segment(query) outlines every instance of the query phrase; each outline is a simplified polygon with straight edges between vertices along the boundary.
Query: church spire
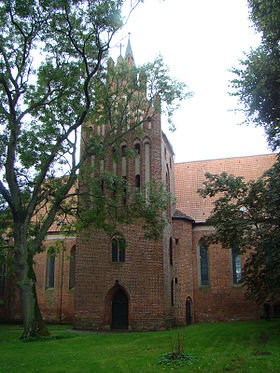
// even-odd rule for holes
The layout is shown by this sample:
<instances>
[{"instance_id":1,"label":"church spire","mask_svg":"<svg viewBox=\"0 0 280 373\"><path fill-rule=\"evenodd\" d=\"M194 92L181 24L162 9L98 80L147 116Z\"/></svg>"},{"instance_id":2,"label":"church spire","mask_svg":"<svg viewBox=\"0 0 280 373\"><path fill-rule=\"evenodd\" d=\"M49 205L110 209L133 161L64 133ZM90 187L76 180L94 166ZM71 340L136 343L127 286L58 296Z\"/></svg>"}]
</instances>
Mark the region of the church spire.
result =
<instances>
[{"instance_id":1,"label":"church spire","mask_svg":"<svg viewBox=\"0 0 280 373\"><path fill-rule=\"evenodd\" d=\"M128 41L128 42L125 54L125 59L130 66L135 66L135 63L133 54L131 46L130 38L130 34L129 32Z\"/></svg>"}]
</instances>

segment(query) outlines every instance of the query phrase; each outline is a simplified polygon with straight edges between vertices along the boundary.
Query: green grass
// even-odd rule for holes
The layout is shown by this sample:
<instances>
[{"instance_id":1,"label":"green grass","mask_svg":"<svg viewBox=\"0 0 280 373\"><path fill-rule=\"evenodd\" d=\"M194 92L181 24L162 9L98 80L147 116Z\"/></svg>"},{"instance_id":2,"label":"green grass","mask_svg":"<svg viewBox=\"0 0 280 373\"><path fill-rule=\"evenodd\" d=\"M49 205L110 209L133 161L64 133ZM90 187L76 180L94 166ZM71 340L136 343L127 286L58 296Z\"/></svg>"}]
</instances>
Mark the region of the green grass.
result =
<instances>
[{"instance_id":1,"label":"green grass","mask_svg":"<svg viewBox=\"0 0 280 373\"><path fill-rule=\"evenodd\" d=\"M23 328L22 324L14 323L10 323L5 324L0 324L0 331L4 330L18 330L22 331L23 329ZM72 329L72 325L68 324L62 324L64 325L57 324L53 324L51 325L47 325L49 330L51 331L54 330L70 330Z\"/></svg>"},{"instance_id":2,"label":"green grass","mask_svg":"<svg viewBox=\"0 0 280 373\"><path fill-rule=\"evenodd\" d=\"M47 340L25 343L19 340L20 330L7 331L7 326L2 325L0 329L0 373L35 372L68 373L96 373L100 372L115 373L189 372L218 372L261 372L280 372L280 320L261 321L222 323L203 323L165 332L94 334L86 333L79 334L58 330L53 329L52 336L59 336L60 339L51 338ZM165 353L171 351L170 337L175 339L179 330L184 339L184 349L186 354L194 357L185 367L173 367L158 364L159 357Z\"/></svg>"}]
</instances>

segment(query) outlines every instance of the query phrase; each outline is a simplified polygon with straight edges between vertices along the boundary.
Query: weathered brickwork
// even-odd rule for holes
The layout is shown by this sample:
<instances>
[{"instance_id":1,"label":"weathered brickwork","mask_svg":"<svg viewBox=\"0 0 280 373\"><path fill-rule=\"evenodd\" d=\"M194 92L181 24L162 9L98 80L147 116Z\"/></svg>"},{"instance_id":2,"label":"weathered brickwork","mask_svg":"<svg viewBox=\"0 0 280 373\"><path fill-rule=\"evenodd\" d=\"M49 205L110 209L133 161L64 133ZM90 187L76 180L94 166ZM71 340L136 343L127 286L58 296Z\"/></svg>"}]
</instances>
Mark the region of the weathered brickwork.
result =
<instances>
[{"instance_id":1,"label":"weathered brickwork","mask_svg":"<svg viewBox=\"0 0 280 373\"><path fill-rule=\"evenodd\" d=\"M155 243L146 239L138 226L124 228L123 233L127 243L125 255L125 262L112 263L111 240L102 232L92 232L91 237L83 241L83 237L78 237L77 248L77 277L75 307L75 318L74 327L85 327L95 329L111 327L111 310L112 298L119 287L124 290L129 300L128 319L128 325L133 329L156 329L164 324L163 295L163 271L161 242Z\"/></svg>"},{"instance_id":2,"label":"weathered brickwork","mask_svg":"<svg viewBox=\"0 0 280 373\"><path fill-rule=\"evenodd\" d=\"M174 215L174 209L170 209L174 217L166 227L162 241L156 242L146 239L140 225L121 227L127 244L124 262L112 263L111 239L102 232L90 232L90 237L68 238L64 240L67 251L59 253L55 259L55 279L53 288L46 288L46 251L35 257L35 267L38 284L37 288L39 304L44 318L53 322L73 322L74 327L91 329L112 328L112 302L114 295L120 287L128 298L128 327L134 330L150 330L161 329L173 324L184 325L187 320L187 301L191 306L191 322L252 319L261 317L262 309L244 297L245 290L239 285L233 285L231 255L230 251L213 245L209 249L209 285L200 285L199 242L202 236L212 230L203 223L197 223L185 214ZM17 320L21 319L20 310L19 295L13 279L6 279L6 296L1 298L0 311L1 320ZM77 244L76 281L76 289L69 289L70 249ZM46 246L52 245L58 237L55 232L49 235ZM160 170L162 176L167 174L161 169L167 166L164 160L161 166L153 166L153 170ZM172 243L172 264L170 264L170 239ZM160 150L164 154L165 141L163 141ZM173 283L173 301L172 298L171 283ZM268 161L273 158L268 154ZM201 205L202 212L205 205Z\"/></svg>"},{"instance_id":3,"label":"weathered brickwork","mask_svg":"<svg viewBox=\"0 0 280 373\"><path fill-rule=\"evenodd\" d=\"M70 254L71 249L76 243L76 238L64 238L58 233L51 232L44 244L46 248L54 244L57 239L63 240L65 251L61 251L55 256L54 273L54 286L51 288L46 287L46 272L47 252L45 251L36 255L34 259L35 263L34 268L36 273L37 287L36 285L38 300L43 318L49 322L60 323L71 323L73 318L74 306L74 289L69 289L69 276ZM21 320L21 314L19 290L16 285L15 278L6 278L6 286L5 297L1 299L0 308L0 320L7 321L17 321Z\"/></svg>"},{"instance_id":4,"label":"weathered brickwork","mask_svg":"<svg viewBox=\"0 0 280 373\"><path fill-rule=\"evenodd\" d=\"M186 325L186 304L188 297L193 302L194 295L193 292L193 277L192 254L192 221L187 219L177 219L173 218L173 253L174 257L173 266L174 292L174 303L176 319L176 325Z\"/></svg>"},{"instance_id":5,"label":"weathered brickwork","mask_svg":"<svg viewBox=\"0 0 280 373\"><path fill-rule=\"evenodd\" d=\"M0 297L0 320L3 321L17 321L21 320L21 313L19 293L14 279L12 278L6 278L5 283L5 293L4 295Z\"/></svg>"},{"instance_id":6,"label":"weathered brickwork","mask_svg":"<svg viewBox=\"0 0 280 373\"><path fill-rule=\"evenodd\" d=\"M113 300L117 292L121 289L127 299L128 305L128 328L135 330L154 330L164 328L175 323L174 307L170 304L172 271L169 259L169 243L172 238L172 231L171 216L175 207L171 205L166 214L168 222L164 232L162 240L155 242L145 238L141 222L128 226L117 227L122 233L126 243L124 262L112 262L112 239L102 232L93 230L82 235L78 235L77 242L77 275L74 320L74 328L106 329L111 328L113 322L112 307ZM151 122L143 123L143 138L135 138L134 134L130 134L124 139L124 143L131 149L137 140L140 147L140 170L141 180L146 181L146 167L150 169L149 179L153 178L168 185L167 189L174 192L173 161L173 153L170 145L161 131L160 117L156 116ZM128 167L127 180L133 185L135 176L135 158L127 160ZM105 169L112 169L113 162L108 154L104 162ZM150 153L149 160L145 158L146 154L144 150L147 141L150 145ZM121 175L121 165L117 163L115 167L117 175Z\"/></svg>"},{"instance_id":7,"label":"weathered brickwork","mask_svg":"<svg viewBox=\"0 0 280 373\"><path fill-rule=\"evenodd\" d=\"M232 269L231 254L230 250L223 249L217 245L211 245L208 250L209 270L209 285L200 285L199 242L202 236L211 232L208 228L202 225L196 225L193 231L193 244L192 249L193 257L194 309L194 322L207 321L223 321L253 319L260 317L261 309L252 301L247 300L244 296L245 291L242 286L233 284Z\"/></svg>"},{"instance_id":8,"label":"weathered brickwork","mask_svg":"<svg viewBox=\"0 0 280 373\"><path fill-rule=\"evenodd\" d=\"M156 242L145 238L141 222L116 227L122 233L126 243L125 250L125 257L120 254L121 242L101 231L90 229L72 238L61 237L57 225L53 225L45 243L46 248L54 244L58 238L64 242L65 250L57 254L51 267L46 251L35 256L38 301L44 318L51 322L73 322L74 328L89 329L102 329L159 330L175 325L183 325L195 322L208 321L241 320L259 318L263 310L244 297L245 289L238 284L234 284L231 252L216 245L211 245L207 251L207 284L202 284L200 249L200 241L202 236L214 230L204 223L212 210L213 201L209 199L204 200L197 192L205 179L205 172L217 173L226 172L243 176L247 180L259 178L275 161L275 155L243 157L174 164L172 147L162 132L160 115L156 115L151 121L143 123L143 132L142 136L131 131L123 140L123 145L134 149L137 142L141 150L138 162L132 157L114 164L110 151L104 160L104 169L113 171L120 176L125 175L130 184L135 185L136 168L139 168L141 184L154 178L165 184L167 190L176 195L176 206L170 205L165 214L167 222L162 239ZM21 319L19 295L14 280L6 278L4 295L0 295L0 320L17 320ZM106 125L99 128L91 128L94 134L106 133ZM73 247L76 248L75 262L70 260ZM133 56L127 55L128 64L133 64ZM79 188L86 190L87 186L82 180ZM95 159L88 159L90 164L94 164ZM98 177L98 172L91 176Z\"/></svg>"},{"instance_id":9,"label":"weathered brickwork","mask_svg":"<svg viewBox=\"0 0 280 373\"><path fill-rule=\"evenodd\" d=\"M201 161L174 164L175 194L177 201L177 208L184 213L190 215L195 221L192 232L192 253L193 257L192 261L193 277L193 310L195 322L204 321L239 320L258 318L262 314L263 310L252 301L247 300L244 295L246 290L240 285L233 284L231 253L230 250L221 249L218 245L211 245L208 251L209 271L209 285L200 285L200 271L199 244L202 236L211 232L214 228L206 226L205 221L210 214L213 207L213 201L208 197L205 201L196 191L202 187L206 172L217 174L224 172L238 176L244 176L245 180L255 180L261 176L264 172L272 166L276 159L275 155L270 154L268 155L242 157ZM244 262L244 256L241 261Z\"/></svg>"},{"instance_id":10,"label":"weathered brickwork","mask_svg":"<svg viewBox=\"0 0 280 373\"><path fill-rule=\"evenodd\" d=\"M74 289L69 289L69 277L70 255L71 248L76 244L76 238L63 238L59 235L49 234L45 246L48 247L55 244L55 241L59 239L62 240L66 250L62 250L55 256L54 273L54 286L49 288L46 284L46 276L47 272L46 268L47 256L47 250L35 256L35 270L37 278L37 292L38 300L43 317L51 322L57 322L61 323L72 322L74 307Z\"/></svg>"}]
</instances>

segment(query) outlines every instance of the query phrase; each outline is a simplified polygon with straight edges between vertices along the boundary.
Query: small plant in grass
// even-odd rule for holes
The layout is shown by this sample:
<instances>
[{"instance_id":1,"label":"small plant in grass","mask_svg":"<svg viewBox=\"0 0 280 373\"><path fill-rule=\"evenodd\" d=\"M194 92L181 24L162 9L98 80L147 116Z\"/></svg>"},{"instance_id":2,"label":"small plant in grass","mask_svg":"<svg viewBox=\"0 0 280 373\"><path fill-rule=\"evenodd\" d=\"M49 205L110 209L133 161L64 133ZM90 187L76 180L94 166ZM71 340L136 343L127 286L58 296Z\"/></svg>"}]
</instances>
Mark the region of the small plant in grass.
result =
<instances>
[{"instance_id":1,"label":"small plant in grass","mask_svg":"<svg viewBox=\"0 0 280 373\"><path fill-rule=\"evenodd\" d=\"M185 354L184 349L184 339L180 332L178 330L177 337L170 337L171 350L172 351L160 356L158 362L160 364L171 366L171 365L180 366L186 365L191 359L190 355Z\"/></svg>"}]
</instances>

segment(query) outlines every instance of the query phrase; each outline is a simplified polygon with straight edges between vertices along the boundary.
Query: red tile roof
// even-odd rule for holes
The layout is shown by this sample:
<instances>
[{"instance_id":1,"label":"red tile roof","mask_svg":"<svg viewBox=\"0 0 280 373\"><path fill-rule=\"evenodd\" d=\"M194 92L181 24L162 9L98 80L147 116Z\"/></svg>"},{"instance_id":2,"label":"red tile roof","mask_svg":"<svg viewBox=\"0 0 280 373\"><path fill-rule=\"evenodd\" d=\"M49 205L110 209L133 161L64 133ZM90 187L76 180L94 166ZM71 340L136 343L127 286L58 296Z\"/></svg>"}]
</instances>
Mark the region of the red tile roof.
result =
<instances>
[{"instance_id":1,"label":"red tile roof","mask_svg":"<svg viewBox=\"0 0 280 373\"><path fill-rule=\"evenodd\" d=\"M175 190L175 194L177 201L176 208L193 219L197 222L205 222L209 215L213 207L213 199L208 198L204 199L197 193L197 190L203 186L203 181L205 181L205 173L219 174L223 172L237 176L244 176L246 181L258 179L263 173L273 165L276 159L276 154L270 154L266 155L250 156L211 160L187 162L174 164Z\"/></svg>"}]
</instances>

